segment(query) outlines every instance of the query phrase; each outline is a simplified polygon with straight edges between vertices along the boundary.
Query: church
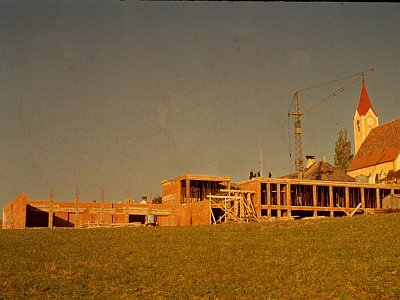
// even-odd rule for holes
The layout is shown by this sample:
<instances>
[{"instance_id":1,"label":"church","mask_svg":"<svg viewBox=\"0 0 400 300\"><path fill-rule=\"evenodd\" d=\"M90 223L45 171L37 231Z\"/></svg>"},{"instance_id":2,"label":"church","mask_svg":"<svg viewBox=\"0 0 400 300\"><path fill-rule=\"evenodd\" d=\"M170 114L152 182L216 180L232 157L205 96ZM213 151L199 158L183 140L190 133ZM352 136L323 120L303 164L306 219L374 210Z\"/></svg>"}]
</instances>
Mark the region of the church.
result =
<instances>
[{"instance_id":1,"label":"church","mask_svg":"<svg viewBox=\"0 0 400 300\"><path fill-rule=\"evenodd\" d=\"M355 153L354 157L347 170L348 175L355 178L357 182L374 183L400 183L400 118L381 125L380 126L378 116L371 103L365 84L363 79L359 102L353 120Z\"/></svg>"}]
</instances>

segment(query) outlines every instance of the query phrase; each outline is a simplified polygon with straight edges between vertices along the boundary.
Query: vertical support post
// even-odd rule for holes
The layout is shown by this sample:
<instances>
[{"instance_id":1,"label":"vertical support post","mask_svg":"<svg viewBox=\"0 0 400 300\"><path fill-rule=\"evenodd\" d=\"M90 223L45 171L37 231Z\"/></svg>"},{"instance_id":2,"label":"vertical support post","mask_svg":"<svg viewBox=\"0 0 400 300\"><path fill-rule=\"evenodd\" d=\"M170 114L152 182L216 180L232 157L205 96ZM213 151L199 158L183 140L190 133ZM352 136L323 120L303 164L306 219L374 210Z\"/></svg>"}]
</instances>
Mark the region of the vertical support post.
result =
<instances>
[{"instance_id":1,"label":"vertical support post","mask_svg":"<svg viewBox=\"0 0 400 300\"><path fill-rule=\"evenodd\" d=\"M349 192L349 188L347 185L345 188L345 208L349 208L350 206L350 201Z\"/></svg>"},{"instance_id":2,"label":"vertical support post","mask_svg":"<svg viewBox=\"0 0 400 300\"><path fill-rule=\"evenodd\" d=\"M381 208L381 204L380 193L380 189L378 188L376 188L376 208L379 209Z\"/></svg>"},{"instance_id":3,"label":"vertical support post","mask_svg":"<svg viewBox=\"0 0 400 300\"><path fill-rule=\"evenodd\" d=\"M102 190L101 198L100 215L100 224L103 225L104 223L104 213L105 197L105 189Z\"/></svg>"},{"instance_id":4,"label":"vertical support post","mask_svg":"<svg viewBox=\"0 0 400 300\"><path fill-rule=\"evenodd\" d=\"M79 189L77 186L76 190L75 203L75 222L74 226L75 228L79 228L80 227L79 220L79 210L80 198Z\"/></svg>"},{"instance_id":5,"label":"vertical support post","mask_svg":"<svg viewBox=\"0 0 400 300\"><path fill-rule=\"evenodd\" d=\"M280 183L277 183L277 204L278 208L277 213L277 217L280 218L281 216L281 198Z\"/></svg>"},{"instance_id":6,"label":"vertical support post","mask_svg":"<svg viewBox=\"0 0 400 300\"><path fill-rule=\"evenodd\" d=\"M242 197L240 198L234 199L234 202L237 207L238 211L238 213L234 215L237 217L241 220L243 216L244 208L243 203L245 198L245 194L241 193L235 193L235 196Z\"/></svg>"},{"instance_id":7,"label":"vertical support post","mask_svg":"<svg viewBox=\"0 0 400 300\"><path fill-rule=\"evenodd\" d=\"M313 193L313 216L316 217L317 217L317 206L318 202L317 193L317 186L315 185L314 184L312 189Z\"/></svg>"},{"instance_id":8,"label":"vertical support post","mask_svg":"<svg viewBox=\"0 0 400 300\"><path fill-rule=\"evenodd\" d=\"M48 227L51 228L53 227L53 210L54 192L53 187L51 187L50 192L49 204L48 221Z\"/></svg>"},{"instance_id":9,"label":"vertical support post","mask_svg":"<svg viewBox=\"0 0 400 300\"><path fill-rule=\"evenodd\" d=\"M329 201L330 213L330 217L334 217L333 204L334 204L333 197L333 187L331 184L329 187Z\"/></svg>"},{"instance_id":10,"label":"vertical support post","mask_svg":"<svg viewBox=\"0 0 400 300\"><path fill-rule=\"evenodd\" d=\"M234 214L236 217L240 216L240 210L239 203L237 199L234 199L233 204L234 202ZM233 193L233 196L236 197L240 196L239 193ZM231 195L231 192L229 192L228 195L229 199Z\"/></svg>"},{"instance_id":11,"label":"vertical support post","mask_svg":"<svg viewBox=\"0 0 400 300\"><path fill-rule=\"evenodd\" d=\"M365 191L364 187L362 187L360 188L361 200L361 208L365 208Z\"/></svg>"},{"instance_id":12,"label":"vertical support post","mask_svg":"<svg viewBox=\"0 0 400 300\"><path fill-rule=\"evenodd\" d=\"M111 206L111 224L114 224L114 217L116 214L116 208L114 208L114 204L112 201Z\"/></svg>"},{"instance_id":13,"label":"vertical support post","mask_svg":"<svg viewBox=\"0 0 400 300\"><path fill-rule=\"evenodd\" d=\"M269 181L266 185L267 202L268 211L267 212L267 216L270 217L271 217L271 190Z\"/></svg>"},{"instance_id":14,"label":"vertical support post","mask_svg":"<svg viewBox=\"0 0 400 300\"><path fill-rule=\"evenodd\" d=\"M224 210L225 216L224 223L227 223L227 200L225 197L224 202Z\"/></svg>"},{"instance_id":15,"label":"vertical support post","mask_svg":"<svg viewBox=\"0 0 400 300\"><path fill-rule=\"evenodd\" d=\"M124 214L125 212L124 217L124 223L127 224L129 223L129 204L130 200L128 197L125 202L125 209Z\"/></svg>"},{"instance_id":16,"label":"vertical support post","mask_svg":"<svg viewBox=\"0 0 400 300\"><path fill-rule=\"evenodd\" d=\"M256 192L253 197L252 206L254 209L254 211L258 217L262 215L262 207L261 203L262 195L262 182L260 178L257 178L256 183L253 184L257 184L256 188ZM251 196L249 193L249 200L251 203Z\"/></svg>"},{"instance_id":17,"label":"vertical support post","mask_svg":"<svg viewBox=\"0 0 400 300\"><path fill-rule=\"evenodd\" d=\"M211 226L213 218L215 219L213 215L211 203L211 200L212 202L211 198L207 198L209 199L209 210L210 214L209 223Z\"/></svg>"},{"instance_id":18,"label":"vertical support post","mask_svg":"<svg viewBox=\"0 0 400 300\"><path fill-rule=\"evenodd\" d=\"M190 203L190 181L187 177L186 182L186 203Z\"/></svg>"},{"instance_id":19,"label":"vertical support post","mask_svg":"<svg viewBox=\"0 0 400 300\"><path fill-rule=\"evenodd\" d=\"M172 212L170 220L170 226L174 226L177 225L176 208L176 196L177 196L175 193L174 197L171 198L171 206ZM178 197L182 197L180 196L178 195ZM180 188L179 191L181 192Z\"/></svg>"},{"instance_id":20,"label":"vertical support post","mask_svg":"<svg viewBox=\"0 0 400 300\"><path fill-rule=\"evenodd\" d=\"M286 200L288 208L287 213L287 214L290 218L291 214L291 187L290 183L287 183L286 186Z\"/></svg>"}]
</instances>

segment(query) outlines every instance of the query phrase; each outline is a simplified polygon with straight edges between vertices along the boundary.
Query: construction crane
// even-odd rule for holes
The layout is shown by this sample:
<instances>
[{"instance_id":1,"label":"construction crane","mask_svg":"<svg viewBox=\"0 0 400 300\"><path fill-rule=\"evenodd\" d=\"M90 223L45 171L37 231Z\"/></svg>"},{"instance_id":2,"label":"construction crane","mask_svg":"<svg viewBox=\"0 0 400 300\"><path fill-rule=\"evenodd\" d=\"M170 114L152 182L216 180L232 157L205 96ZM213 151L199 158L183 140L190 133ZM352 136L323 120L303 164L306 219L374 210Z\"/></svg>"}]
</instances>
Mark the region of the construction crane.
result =
<instances>
[{"instance_id":1,"label":"construction crane","mask_svg":"<svg viewBox=\"0 0 400 300\"><path fill-rule=\"evenodd\" d=\"M372 69L368 69L361 72L348 76L342 78L319 84L318 85L302 89L294 92L293 99L288 113L288 117L294 117L294 127L295 149L295 171L300 179L302 175L304 169L303 162L302 139L302 129L301 120L304 115L312 111L347 89L352 86L360 80L370 73L375 71ZM356 78L339 88L332 93L317 101L312 105L308 108L302 111L300 107L300 98L299 94L304 91L312 89L328 84L354 77Z\"/></svg>"}]
</instances>

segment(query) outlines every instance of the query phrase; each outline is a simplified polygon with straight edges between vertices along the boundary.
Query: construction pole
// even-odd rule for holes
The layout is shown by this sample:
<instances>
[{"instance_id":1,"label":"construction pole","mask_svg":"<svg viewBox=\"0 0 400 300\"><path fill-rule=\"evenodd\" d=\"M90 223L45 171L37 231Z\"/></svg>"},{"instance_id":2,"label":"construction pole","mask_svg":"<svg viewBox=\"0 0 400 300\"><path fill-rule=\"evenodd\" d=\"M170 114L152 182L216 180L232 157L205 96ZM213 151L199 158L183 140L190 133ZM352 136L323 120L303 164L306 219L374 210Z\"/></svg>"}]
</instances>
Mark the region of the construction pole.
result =
<instances>
[{"instance_id":1,"label":"construction pole","mask_svg":"<svg viewBox=\"0 0 400 300\"><path fill-rule=\"evenodd\" d=\"M263 177L263 171L262 169L263 165L262 167L263 161L263 152L261 149L260 154L260 177Z\"/></svg>"},{"instance_id":2,"label":"construction pole","mask_svg":"<svg viewBox=\"0 0 400 300\"><path fill-rule=\"evenodd\" d=\"M75 228L79 228L80 227L78 223L79 221L79 208L80 198L79 187L76 188L75 205Z\"/></svg>"},{"instance_id":3,"label":"construction pole","mask_svg":"<svg viewBox=\"0 0 400 300\"><path fill-rule=\"evenodd\" d=\"M53 227L53 210L54 194L54 190L52 186L50 189L49 207L48 218L48 227L51 228Z\"/></svg>"},{"instance_id":4,"label":"construction pole","mask_svg":"<svg viewBox=\"0 0 400 300\"><path fill-rule=\"evenodd\" d=\"M100 217L100 224L103 225L104 225L104 214L105 198L105 189L103 189L101 195Z\"/></svg>"}]
</instances>

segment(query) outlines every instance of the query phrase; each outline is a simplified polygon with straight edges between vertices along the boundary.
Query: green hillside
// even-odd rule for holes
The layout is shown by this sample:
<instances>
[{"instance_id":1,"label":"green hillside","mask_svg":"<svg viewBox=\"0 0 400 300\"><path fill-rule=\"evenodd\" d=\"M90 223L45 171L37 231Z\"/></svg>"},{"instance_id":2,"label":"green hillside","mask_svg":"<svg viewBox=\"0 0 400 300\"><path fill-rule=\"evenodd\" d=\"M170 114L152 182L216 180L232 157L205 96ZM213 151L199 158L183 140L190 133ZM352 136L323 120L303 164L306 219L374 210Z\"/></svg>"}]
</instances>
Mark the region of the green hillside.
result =
<instances>
[{"instance_id":1,"label":"green hillside","mask_svg":"<svg viewBox=\"0 0 400 300\"><path fill-rule=\"evenodd\" d=\"M184 227L67 229L0 230L0 299L45 298L92 299L197 299L201 298L246 299L400 299L400 214L389 214L347 218L289 221L270 223L227 224L221 225Z\"/></svg>"}]
</instances>

